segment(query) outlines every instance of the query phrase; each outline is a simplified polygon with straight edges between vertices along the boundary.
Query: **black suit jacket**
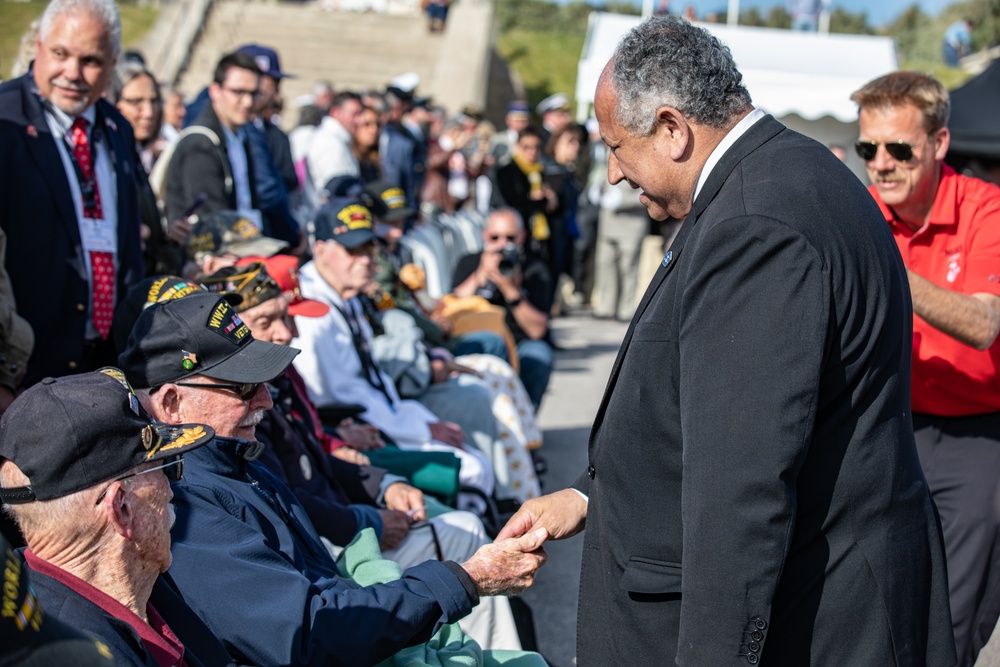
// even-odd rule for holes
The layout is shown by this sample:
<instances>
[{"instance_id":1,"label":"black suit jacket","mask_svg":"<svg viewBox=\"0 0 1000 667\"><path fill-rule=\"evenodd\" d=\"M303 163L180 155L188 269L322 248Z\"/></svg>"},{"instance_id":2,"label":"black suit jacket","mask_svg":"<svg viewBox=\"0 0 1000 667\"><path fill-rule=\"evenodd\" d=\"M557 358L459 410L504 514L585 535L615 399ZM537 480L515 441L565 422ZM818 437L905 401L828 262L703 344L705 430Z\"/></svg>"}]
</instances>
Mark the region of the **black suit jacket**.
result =
<instances>
[{"instance_id":1,"label":"black suit jacket","mask_svg":"<svg viewBox=\"0 0 1000 667\"><path fill-rule=\"evenodd\" d=\"M165 209L168 221L180 218L203 191L208 196L197 212L201 214L222 210L235 210L237 206L232 164L229 159L223 126L209 102L192 125L203 126L214 132L220 143L216 144L204 134L191 134L182 138L177 145L168 166L166 180ZM244 139L244 150L246 154L252 207L257 208L257 199L254 184L254 165L248 145Z\"/></svg>"},{"instance_id":2,"label":"black suit jacket","mask_svg":"<svg viewBox=\"0 0 1000 667\"><path fill-rule=\"evenodd\" d=\"M589 470L573 485L589 496L580 597L578 656L580 665L766 665L950 665L955 661L939 522L916 456L909 411L909 363L912 313L905 271L890 234L862 184L822 146L765 117L750 128L717 163L639 306L616 361L589 441Z\"/></svg>"},{"instance_id":3,"label":"black suit jacket","mask_svg":"<svg viewBox=\"0 0 1000 667\"><path fill-rule=\"evenodd\" d=\"M89 284L78 223L67 176L30 74L0 85L0 225L8 236L6 267L10 276L19 313L32 325L36 340L23 385L27 386L48 375L56 376L85 370L84 352ZM143 279L143 262L140 242L135 147L131 126L113 106L102 100L97 101L97 127L110 148L116 177L118 230L116 301L124 298L127 287ZM113 351L107 343L112 360Z\"/></svg>"}]
</instances>

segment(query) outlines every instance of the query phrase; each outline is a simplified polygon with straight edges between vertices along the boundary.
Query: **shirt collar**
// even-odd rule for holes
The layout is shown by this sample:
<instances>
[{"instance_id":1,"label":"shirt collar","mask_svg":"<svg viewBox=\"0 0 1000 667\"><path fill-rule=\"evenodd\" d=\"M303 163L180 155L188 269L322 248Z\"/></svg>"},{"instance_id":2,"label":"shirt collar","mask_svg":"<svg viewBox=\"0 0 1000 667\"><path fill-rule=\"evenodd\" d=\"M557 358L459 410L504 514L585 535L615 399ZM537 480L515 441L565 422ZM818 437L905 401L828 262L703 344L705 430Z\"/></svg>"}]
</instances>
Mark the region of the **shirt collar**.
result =
<instances>
[{"instance_id":1,"label":"shirt collar","mask_svg":"<svg viewBox=\"0 0 1000 667\"><path fill-rule=\"evenodd\" d=\"M118 601L86 581L69 572L38 557L29 549L25 549L24 554L26 562L32 570L57 581L98 607L111 616L127 623L135 630L147 651L162 665L175 665L179 663L184 654L184 646L151 604L147 603L148 623Z\"/></svg>"},{"instance_id":2,"label":"shirt collar","mask_svg":"<svg viewBox=\"0 0 1000 667\"><path fill-rule=\"evenodd\" d=\"M712 152L705 163L699 176L692 200L696 200L699 194L712 171L719 161L738 139L750 129L756 122L765 117L765 113L759 109L754 109L745 116L730 130Z\"/></svg>"},{"instance_id":3,"label":"shirt collar","mask_svg":"<svg viewBox=\"0 0 1000 667\"><path fill-rule=\"evenodd\" d=\"M46 112L55 122L62 132L63 135L67 135L71 129L76 117L68 115L63 111L44 98L41 98L43 106ZM78 115L88 121L87 129L89 134L94 126L96 121L96 105L90 105L83 113Z\"/></svg>"}]
</instances>

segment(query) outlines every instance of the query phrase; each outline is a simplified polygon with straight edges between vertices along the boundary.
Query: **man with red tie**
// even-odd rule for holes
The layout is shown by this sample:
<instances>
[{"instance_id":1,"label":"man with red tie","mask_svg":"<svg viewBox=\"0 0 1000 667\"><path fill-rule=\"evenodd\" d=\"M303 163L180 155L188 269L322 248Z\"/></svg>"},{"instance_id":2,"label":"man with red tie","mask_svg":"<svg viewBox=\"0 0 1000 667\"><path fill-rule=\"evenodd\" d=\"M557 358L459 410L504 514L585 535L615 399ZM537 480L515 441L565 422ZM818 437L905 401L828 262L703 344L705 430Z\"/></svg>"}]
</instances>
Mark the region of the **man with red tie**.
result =
<instances>
[{"instance_id":1,"label":"man with red tie","mask_svg":"<svg viewBox=\"0 0 1000 667\"><path fill-rule=\"evenodd\" d=\"M108 331L115 306L127 287L143 277L139 231L134 142L129 123L102 97L120 51L121 23L114 0L51 0L42 17L35 60L29 73L0 86L0 224L8 238L6 262L19 312L33 328L37 342L22 384L26 387L42 378L94 369L114 359Z\"/></svg>"}]
</instances>

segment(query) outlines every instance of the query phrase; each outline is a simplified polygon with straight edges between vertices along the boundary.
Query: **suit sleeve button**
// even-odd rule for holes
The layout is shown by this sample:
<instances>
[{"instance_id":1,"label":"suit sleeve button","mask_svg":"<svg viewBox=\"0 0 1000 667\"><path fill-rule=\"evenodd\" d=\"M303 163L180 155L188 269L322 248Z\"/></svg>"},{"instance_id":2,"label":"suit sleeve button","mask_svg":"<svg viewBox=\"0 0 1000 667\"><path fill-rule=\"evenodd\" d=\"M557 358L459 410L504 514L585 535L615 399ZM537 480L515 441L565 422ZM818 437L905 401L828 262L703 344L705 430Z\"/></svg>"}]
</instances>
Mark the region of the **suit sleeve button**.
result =
<instances>
[{"instance_id":1,"label":"suit sleeve button","mask_svg":"<svg viewBox=\"0 0 1000 667\"><path fill-rule=\"evenodd\" d=\"M767 628L767 623L763 619L757 618L754 622L755 627L759 630L763 630Z\"/></svg>"},{"instance_id":2,"label":"suit sleeve button","mask_svg":"<svg viewBox=\"0 0 1000 667\"><path fill-rule=\"evenodd\" d=\"M587 470L587 474L590 479L594 479L596 472L595 467L591 465L592 466L589 466Z\"/></svg>"},{"instance_id":3,"label":"suit sleeve button","mask_svg":"<svg viewBox=\"0 0 1000 667\"><path fill-rule=\"evenodd\" d=\"M746 657L748 664L754 665L758 663L759 659L758 655L753 653L749 653Z\"/></svg>"},{"instance_id":4,"label":"suit sleeve button","mask_svg":"<svg viewBox=\"0 0 1000 667\"><path fill-rule=\"evenodd\" d=\"M86 312L86 306L81 303L76 305L76 310L81 313Z\"/></svg>"},{"instance_id":5,"label":"suit sleeve button","mask_svg":"<svg viewBox=\"0 0 1000 667\"><path fill-rule=\"evenodd\" d=\"M748 647L750 652L755 653L759 653L761 648L759 643L755 642L751 642Z\"/></svg>"},{"instance_id":6,"label":"suit sleeve button","mask_svg":"<svg viewBox=\"0 0 1000 667\"><path fill-rule=\"evenodd\" d=\"M764 636L762 632L758 631L754 631L751 635L751 637L752 641L756 642L760 642L763 638Z\"/></svg>"}]
</instances>

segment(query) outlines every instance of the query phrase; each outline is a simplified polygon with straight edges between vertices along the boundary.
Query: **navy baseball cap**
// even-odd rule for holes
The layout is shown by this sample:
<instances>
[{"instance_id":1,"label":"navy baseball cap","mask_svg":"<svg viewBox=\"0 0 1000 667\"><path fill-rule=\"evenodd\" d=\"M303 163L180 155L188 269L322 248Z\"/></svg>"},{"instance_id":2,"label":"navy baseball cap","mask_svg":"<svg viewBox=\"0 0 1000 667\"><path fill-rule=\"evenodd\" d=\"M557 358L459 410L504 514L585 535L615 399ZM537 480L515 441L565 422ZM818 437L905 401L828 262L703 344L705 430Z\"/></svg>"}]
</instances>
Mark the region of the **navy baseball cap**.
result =
<instances>
[{"instance_id":1,"label":"navy baseball cap","mask_svg":"<svg viewBox=\"0 0 1000 667\"><path fill-rule=\"evenodd\" d=\"M14 463L30 480L28 486L0 489L0 502L11 504L59 498L116 478L144 463L170 458L204 445L215 436L213 429L202 424L167 425L153 421L143 409L123 373L118 368L106 367L99 371L56 378L46 378L28 389L13 402L0 421L0 457Z\"/></svg>"},{"instance_id":2,"label":"navy baseball cap","mask_svg":"<svg viewBox=\"0 0 1000 667\"><path fill-rule=\"evenodd\" d=\"M319 210L314 221L314 234L316 242L332 240L349 249L355 248L378 239L374 231L371 210L356 199L352 198L333 198Z\"/></svg>"},{"instance_id":3,"label":"navy baseball cap","mask_svg":"<svg viewBox=\"0 0 1000 667\"><path fill-rule=\"evenodd\" d=\"M269 76L275 79L291 78L295 78L295 75L286 73L281 70L280 63L277 53L274 49L262 45L254 44L249 44L240 47L237 51L243 53L252 57L263 75Z\"/></svg>"},{"instance_id":4,"label":"navy baseball cap","mask_svg":"<svg viewBox=\"0 0 1000 667\"><path fill-rule=\"evenodd\" d=\"M137 388L154 388L192 376L199 375L234 383L257 383L270 381L283 373L298 353L298 349L254 339L249 329L229 303L217 293L196 293L183 298L154 305L142 312L131 333L126 349L119 357L119 364L129 381Z\"/></svg>"}]
</instances>

